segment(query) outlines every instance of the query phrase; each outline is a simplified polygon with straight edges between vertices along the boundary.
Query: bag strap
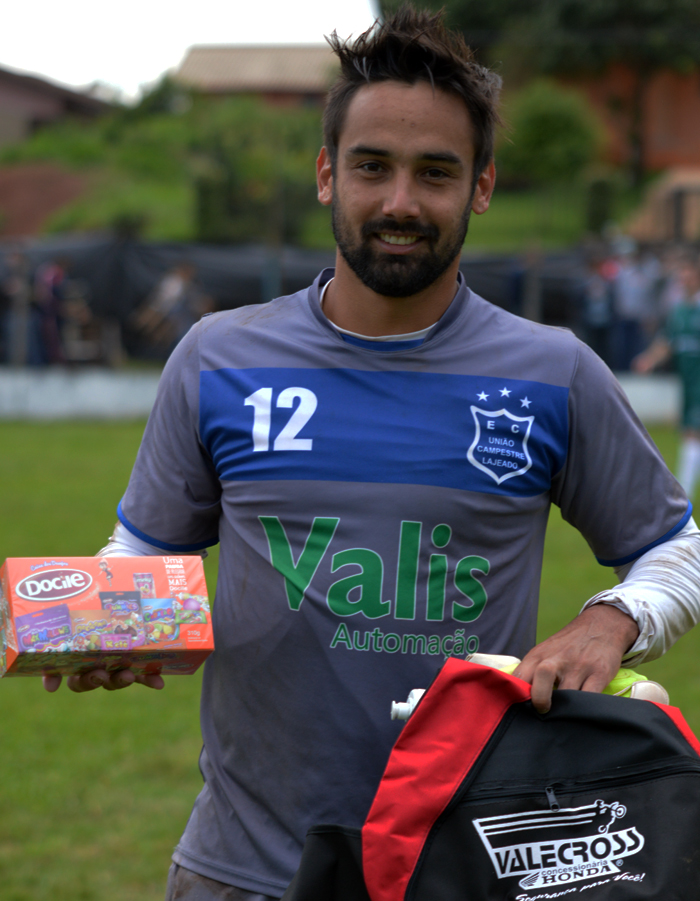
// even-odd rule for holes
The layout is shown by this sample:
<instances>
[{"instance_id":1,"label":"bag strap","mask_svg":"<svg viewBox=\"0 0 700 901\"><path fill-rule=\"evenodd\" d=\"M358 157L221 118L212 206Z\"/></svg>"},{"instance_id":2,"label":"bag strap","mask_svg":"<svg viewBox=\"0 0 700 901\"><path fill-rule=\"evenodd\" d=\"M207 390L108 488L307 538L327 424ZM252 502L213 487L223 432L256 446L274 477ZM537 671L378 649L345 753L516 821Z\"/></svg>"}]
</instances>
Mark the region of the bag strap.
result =
<instances>
[{"instance_id":1,"label":"bag strap","mask_svg":"<svg viewBox=\"0 0 700 901\"><path fill-rule=\"evenodd\" d=\"M407 723L394 746L362 832L362 849L365 880L372 901L403 901L411 878L431 829L465 779L507 711L512 705L530 700L530 685L521 680L487 667L450 657L446 662Z\"/></svg>"}]
</instances>

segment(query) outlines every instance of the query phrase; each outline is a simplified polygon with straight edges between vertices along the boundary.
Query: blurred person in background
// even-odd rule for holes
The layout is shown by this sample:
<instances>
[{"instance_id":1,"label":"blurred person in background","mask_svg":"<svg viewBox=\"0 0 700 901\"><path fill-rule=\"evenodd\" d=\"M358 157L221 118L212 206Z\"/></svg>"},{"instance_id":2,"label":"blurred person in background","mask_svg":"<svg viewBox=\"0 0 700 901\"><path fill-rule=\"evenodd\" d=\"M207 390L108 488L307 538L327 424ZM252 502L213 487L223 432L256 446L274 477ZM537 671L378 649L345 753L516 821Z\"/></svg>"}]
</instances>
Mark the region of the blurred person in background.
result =
<instances>
[{"instance_id":1,"label":"blurred person in background","mask_svg":"<svg viewBox=\"0 0 700 901\"><path fill-rule=\"evenodd\" d=\"M612 368L617 371L629 371L633 359L645 348L649 340L647 332L649 324L654 319L653 296L653 287L658 277L658 263L651 257L645 259L630 248L620 255L616 274L614 278L614 319L612 325Z\"/></svg>"},{"instance_id":2,"label":"blurred person in background","mask_svg":"<svg viewBox=\"0 0 700 901\"><path fill-rule=\"evenodd\" d=\"M613 321L614 295L614 281L617 271L617 266L613 260L605 256L597 256L590 261L589 275L585 282L582 320L585 341L607 365L611 367L611 329Z\"/></svg>"},{"instance_id":3,"label":"blurred person in background","mask_svg":"<svg viewBox=\"0 0 700 901\"><path fill-rule=\"evenodd\" d=\"M682 276L683 268L692 263L692 257L689 257L687 249L673 246L664 250L660 261L662 272L661 283L659 287L659 312L662 323L667 318L673 308L683 301L685 293Z\"/></svg>"},{"instance_id":4,"label":"blurred person in background","mask_svg":"<svg viewBox=\"0 0 700 901\"><path fill-rule=\"evenodd\" d=\"M4 349L2 361L14 366L22 366L27 364L29 355L31 304L31 284L30 265L26 256L18 250L9 253L6 262L6 274L0 286L0 297L4 307L2 338Z\"/></svg>"},{"instance_id":5,"label":"blurred person in background","mask_svg":"<svg viewBox=\"0 0 700 901\"><path fill-rule=\"evenodd\" d=\"M214 310L213 302L196 283L196 268L192 263L184 261L178 264L164 275L144 303L132 317L132 324L153 346L169 353L196 322L205 314Z\"/></svg>"},{"instance_id":6,"label":"blurred person in background","mask_svg":"<svg viewBox=\"0 0 700 901\"><path fill-rule=\"evenodd\" d=\"M700 268L697 262L686 261L678 270L677 277L680 290L680 298L669 314L664 331L658 335L647 350L633 360L633 369L639 373L648 373L671 358L682 383L683 396L682 415L682 437L677 470L678 479L688 495L692 500L700 472Z\"/></svg>"},{"instance_id":7,"label":"blurred person in background","mask_svg":"<svg viewBox=\"0 0 700 901\"><path fill-rule=\"evenodd\" d=\"M666 315L662 308L662 297L666 282L666 273L662 262L658 254L648 249L640 255L639 265L641 277L645 286L646 314L643 321L643 331L644 349L648 346L665 321Z\"/></svg>"},{"instance_id":8,"label":"blurred person in background","mask_svg":"<svg viewBox=\"0 0 700 901\"><path fill-rule=\"evenodd\" d=\"M8 363L10 355L10 324L11 296L7 287L7 279L0 283L0 363Z\"/></svg>"},{"instance_id":9,"label":"blurred person in background","mask_svg":"<svg viewBox=\"0 0 700 901\"><path fill-rule=\"evenodd\" d=\"M39 265L34 280L34 314L40 342L39 359L29 359L30 363L54 365L66 363L66 359L61 335L62 309L67 272L67 262L63 260L57 261L52 260Z\"/></svg>"}]
</instances>

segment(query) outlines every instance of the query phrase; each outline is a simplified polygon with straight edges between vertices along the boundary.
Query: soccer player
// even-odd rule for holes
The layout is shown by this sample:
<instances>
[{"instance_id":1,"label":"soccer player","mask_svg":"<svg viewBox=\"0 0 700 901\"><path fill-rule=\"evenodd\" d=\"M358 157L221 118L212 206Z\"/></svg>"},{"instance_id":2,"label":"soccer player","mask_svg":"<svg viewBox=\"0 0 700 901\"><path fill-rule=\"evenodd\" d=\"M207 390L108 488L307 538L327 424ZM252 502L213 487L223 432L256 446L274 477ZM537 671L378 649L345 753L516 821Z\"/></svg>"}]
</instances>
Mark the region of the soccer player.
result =
<instances>
[{"instance_id":1,"label":"soccer player","mask_svg":"<svg viewBox=\"0 0 700 901\"><path fill-rule=\"evenodd\" d=\"M499 79L476 63L460 37L445 30L439 17L406 8L350 45L331 39L342 68L324 111L324 144L317 163L319 200L331 208L338 249L335 270L324 271L308 289L263 305L214 314L192 328L168 361L107 554L190 554L221 541L219 580L213 614L216 650L205 665L201 718L204 744L200 764L205 782L173 859L167 898L260 900L281 897L297 866L306 829L319 822L361 826L399 728L388 717L390 701L429 683L444 656L484 651L525 657L516 673L532 684L533 702L546 712L554 686L601 691L621 665L657 656L697 619L697 532L688 502L604 364L570 333L514 318L468 290L458 268L471 213L486 213L494 186L493 142ZM584 534L602 563L620 568L623 585L594 597L571 625L538 646L534 645L544 533L551 502ZM95 672L67 680L72 690L115 689L135 681L134 674ZM135 680L161 688L162 678L148 675Z\"/></svg>"},{"instance_id":2,"label":"soccer player","mask_svg":"<svg viewBox=\"0 0 700 901\"><path fill-rule=\"evenodd\" d=\"M688 261L680 268L679 281L682 291L681 300L669 314L664 332L655 339L647 350L633 360L633 369L642 374L647 373L672 358L682 383L683 400L682 413L682 438L677 469L679 481L689 497L693 498L700 473L700 269L697 263Z\"/></svg>"}]
</instances>

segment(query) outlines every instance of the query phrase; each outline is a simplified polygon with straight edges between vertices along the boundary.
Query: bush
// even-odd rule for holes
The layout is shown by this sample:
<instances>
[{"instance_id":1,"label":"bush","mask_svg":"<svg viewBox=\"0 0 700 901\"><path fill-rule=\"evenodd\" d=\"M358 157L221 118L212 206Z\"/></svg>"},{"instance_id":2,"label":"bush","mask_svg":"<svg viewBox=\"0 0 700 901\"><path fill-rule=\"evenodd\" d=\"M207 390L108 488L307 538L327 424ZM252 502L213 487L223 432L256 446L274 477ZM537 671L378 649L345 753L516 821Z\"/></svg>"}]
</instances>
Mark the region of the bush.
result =
<instances>
[{"instance_id":1,"label":"bush","mask_svg":"<svg viewBox=\"0 0 700 901\"><path fill-rule=\"evenodd\" d=\"M582 96L546 80L537 80L516 94L505 106L505 116L511 130L510 138L501 139L496 156L499 173L506 182L531 185L566 181L576 178L587 165L592 162L600 148L602 129L592 110Z\"/></svg>"},{"instance_id":2,"label":"bush","mask_svg":"<svg viewBox=\"0 0 700 901\"><path fill-rule=\"evenodd\" d=\"M132 108L118 108L95 122L70 122L46 127L24 142L1 150L0 165L46 160L79 170L90 177L85 195L59 210L45 225L46 231L122 229L124 221L139 223L144 238L164 240L198 240L222 243L259 241L297 243L314 232L306 224L317 212L314 162L321 142L320 109L280 108L251 97L213 98L188 95L165 79Z\"/></svg>"},{"instance_id":3,"label":"bush","mask_svg":"<svg viewBox=\"0 0 700 901\"><path fill-rule=\"evenodd\" d=\"M214 242L267 241L271 243L298 243L305 230L305 220L317 207L314 163L320 143L320 111L315 109L272 107L252 98L229 98L212 107L201 103L198 112L202 114L193 144L192 170L196 175L196 235L199 240Z\"/></svg>"}]
</instances>

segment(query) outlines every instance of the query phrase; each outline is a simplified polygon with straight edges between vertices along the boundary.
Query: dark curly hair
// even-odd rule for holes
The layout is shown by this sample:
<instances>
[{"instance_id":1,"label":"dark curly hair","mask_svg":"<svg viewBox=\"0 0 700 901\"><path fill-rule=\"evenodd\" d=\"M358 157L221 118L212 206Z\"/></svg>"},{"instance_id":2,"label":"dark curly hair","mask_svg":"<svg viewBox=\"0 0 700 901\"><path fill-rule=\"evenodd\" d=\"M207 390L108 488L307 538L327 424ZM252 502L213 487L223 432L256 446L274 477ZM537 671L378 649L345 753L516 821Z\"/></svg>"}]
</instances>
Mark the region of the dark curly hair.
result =
<instances>
[{"instance_id":1,"label":"dark curly hair","mask_svg":"<svg viewBox=\"0 0 700 901\"><path fill-rule=\"evenodd\" d=\"M326 39L339 59L341 68L340 76L329 91L323 117L324 142L334 168L337 160L338 144L348 106L357 90L364 86L384 81L397 81L412 85L423 82L459 97L467 108L474 134L474 184L493 156L495 127L501 123L497 108L501 82L501 77L477 63L461 34L448 30L443 21L444 11L435 14L405 5L383 23L377 23L353 42L340 39L336 32Z\"/></svg>"}]
</instances>

